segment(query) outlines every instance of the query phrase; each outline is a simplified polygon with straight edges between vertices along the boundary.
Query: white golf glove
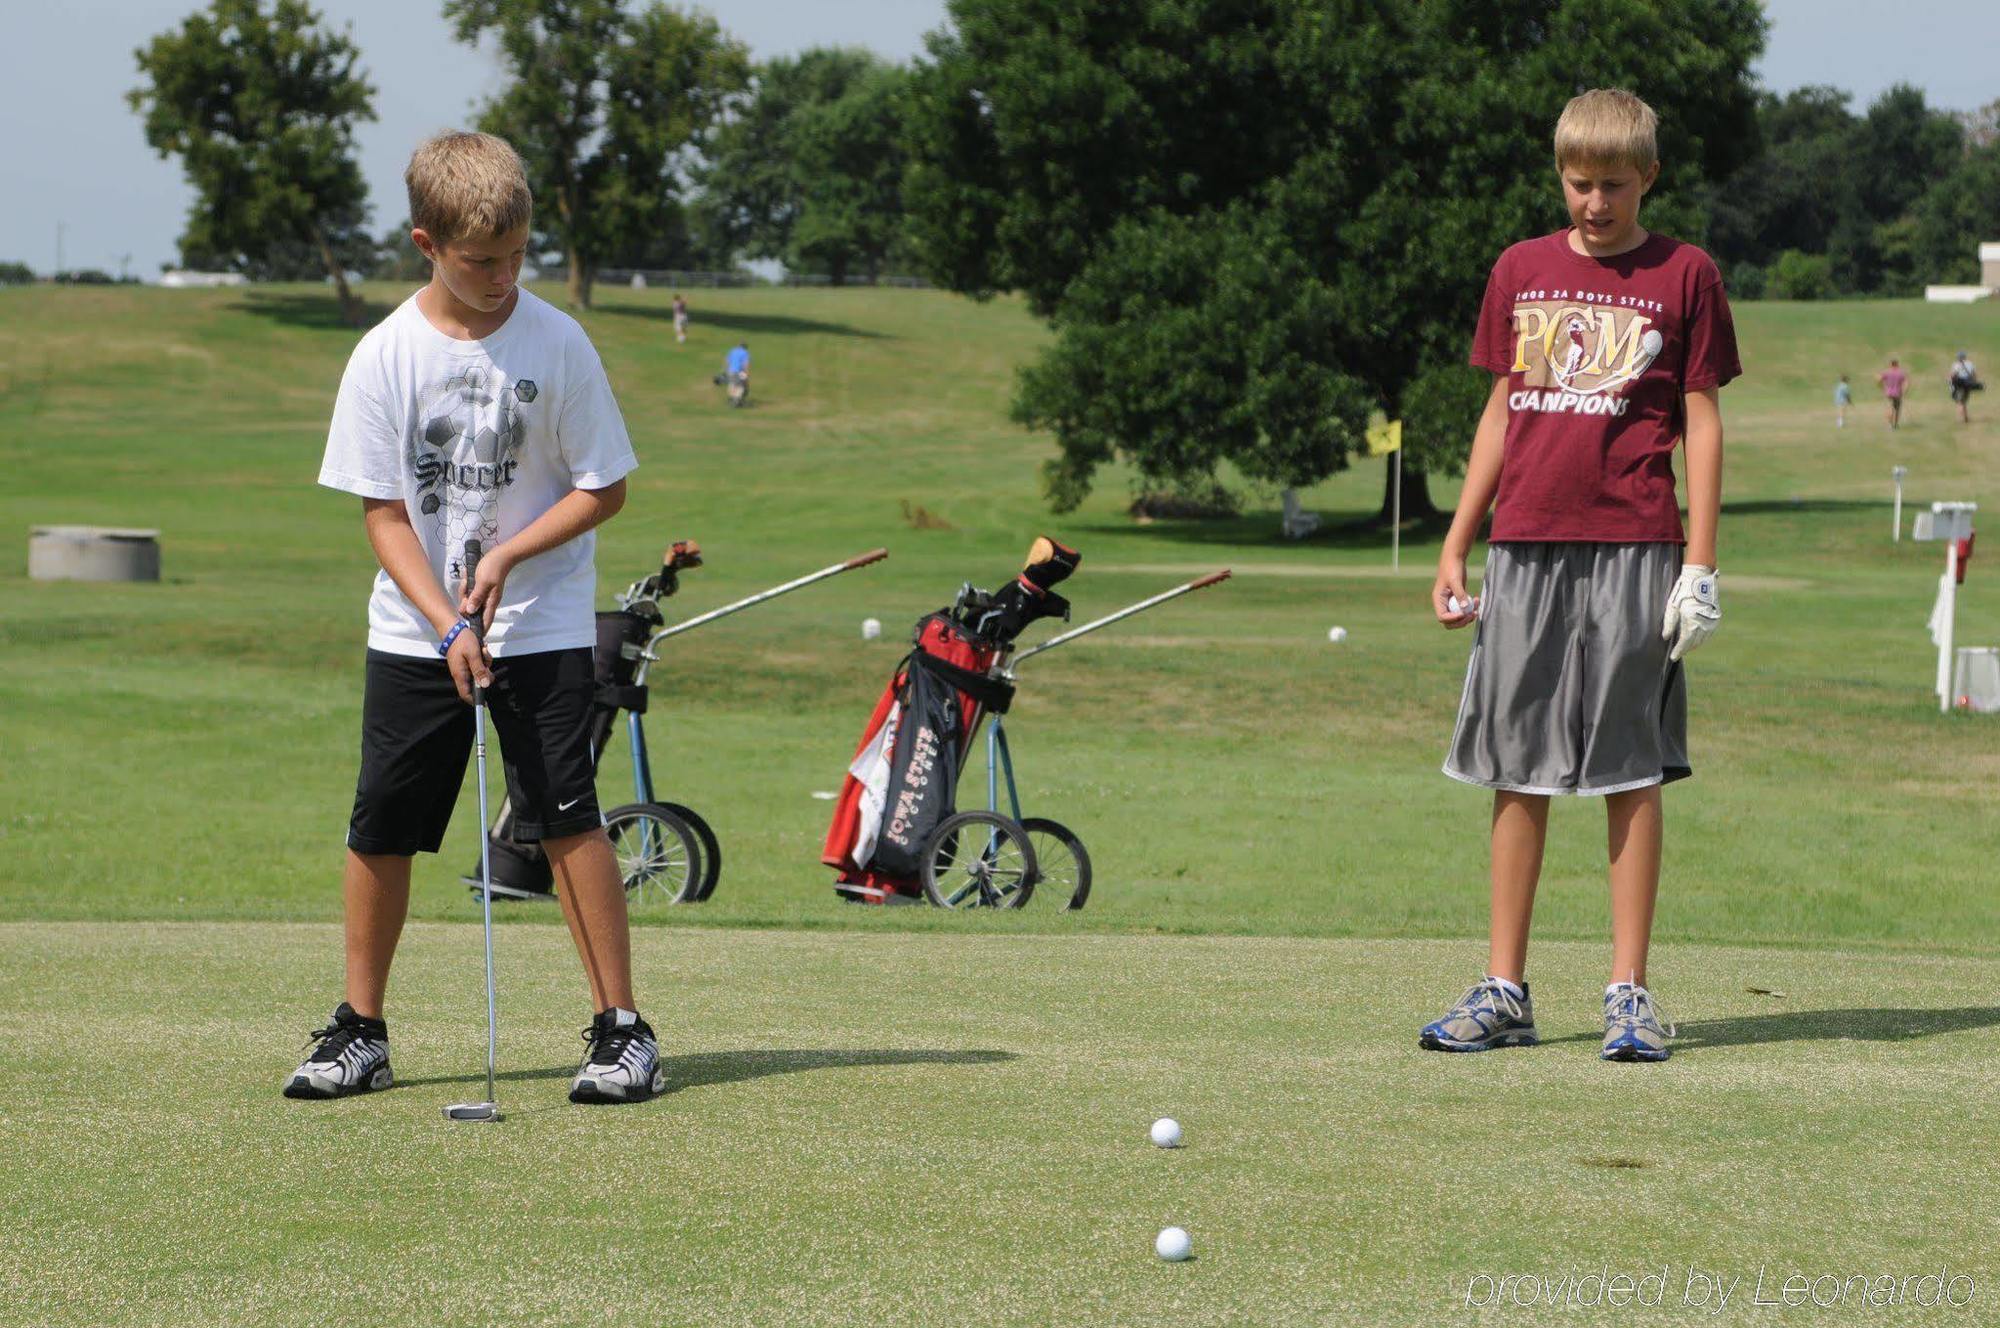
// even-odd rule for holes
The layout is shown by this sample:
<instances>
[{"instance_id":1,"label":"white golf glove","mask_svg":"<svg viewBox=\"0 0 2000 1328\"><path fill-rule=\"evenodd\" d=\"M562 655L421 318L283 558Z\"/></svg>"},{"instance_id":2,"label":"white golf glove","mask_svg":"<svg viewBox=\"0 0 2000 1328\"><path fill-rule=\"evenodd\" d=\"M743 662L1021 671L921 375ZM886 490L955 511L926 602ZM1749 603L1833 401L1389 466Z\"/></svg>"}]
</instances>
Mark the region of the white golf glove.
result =
<instances>
[{"instance_id":1,"label":"white golf glove","mask_svg":"<svg viewBox=\"0 0 2000 1328\"><path fill-rule=\"evenodd\" d=\"M1707 639L1719 622L1721 615L1718 599L1719 574L1712 567L1690 564L1683 567L1669 595L1661 634L1669 647L1669 659L1676 662Z\"/></svg>"}]
</instances>

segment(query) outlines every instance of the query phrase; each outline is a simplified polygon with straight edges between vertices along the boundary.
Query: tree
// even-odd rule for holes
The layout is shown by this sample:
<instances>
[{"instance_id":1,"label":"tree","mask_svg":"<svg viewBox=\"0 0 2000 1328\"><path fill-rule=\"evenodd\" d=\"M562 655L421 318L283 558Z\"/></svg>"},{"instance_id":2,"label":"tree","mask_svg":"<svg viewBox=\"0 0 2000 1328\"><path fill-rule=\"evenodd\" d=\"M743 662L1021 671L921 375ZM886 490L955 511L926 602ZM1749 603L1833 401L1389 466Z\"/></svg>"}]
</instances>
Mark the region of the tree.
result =
<instances>
[{"instance_id":1,"label":"tree","mask_svg":"<svg viewBox=\"0 0 2000 1328\"><path fill-rule=\"evenodd\" d=\"M812 48L795 57L777 57L755 67L752 93L715 132L706 165L699 171L701 226L729 251L759 258L782 259L789 253L793 227L802 208L795 145L797 123L809 108L837 100L880 63L872 53L858 48Z\"/></svg>"},{"instance_id":2,"label":"tree","mask_svg":"<svg viewBox=\"0 0 2000 1328\"><path fill-rule=\"evenodd\" d=\"M933 278L976 297L1014 288L1055 325L1055 342L1020 378L1015 417L1053 430L1062 452L1044 474L1057 508L1074 506L1104 461L1128 458L1145 478L1173 478L1226 461L1253 477L1295 487L1320 481L1359 453L1370 407L1419 422L1407 461L1421 509L1425 469L1461 467L1484 392L1462 366L1490 264L1508 243L1562 224L1548 138L1561 105L1583 85L1633 86L1661 111L1664 172L1647 220L1699 240L1706 219L1699 187L1748 156L1755 119L1748 67L1762 46L1763 16L1753 0L1664 0L1639 8L1563 0L1526 10L1469 0L1159 0L1140 9L1112 0L953 0L951 30L935 35L916 74L906 195L915 247Z\"/></svg>"},{"instance_id":3,"label":"tree","mask_svg":"<svg viewBox=\"0 0 2000 1328\"><path fill-rule=\"evenodd\" d=\"M617 0L446 0L445 14L459 40L471 45L492 34L514 82L484 109L480 127L508 139L524 159L537 201L536 229L567 258L569 303L588 308L595 271L605 262L647 249L656 235L676 222L687 156L703 148L725 106L747 85L748 51L705 14L680 12L657 2L629 14Z\"/></svg>"},{"instance_id":4,"label":"tree","mask_svg":"<svg viewBox=\"0 0 2000 1328\"><path fill-rule=\"evenodd\" d=\"M1980 277L1977 247L2000 236L2000 140L1968 153L1951 171L1935 182L1915 206L1914 265L1923 280L1941 283L1976 284Z\"/></svg>"},{"instance_id":5,"label":"tree","mask_svg":"<svg viewBox=\"0 0 2000 1328\"><path fill-rule=\"evenodd\" d=\"M356 324L363 313L346 280L347 266L368 247L362 229L367 191L354 156L354 124L373 119L373 89L358 71L358 52L347 34L330 32L306 0L275 0L268 12L259 0L215 0L134 54L146 84L128 94L128 103L143 114L146 140L161 156L178 155L196 194L180 244L184 260L261 275L273 267L295 276L303 257L333 281L344 318Z\"/></svg>"},{"instance_id":6,"label":"tree","mask_svg":"<svg viewBox=\"0 0 2000 1328\"><path fill-rule=\"evenodd\" d=\"M32 268L23 263L11 261L0 262L0 285L20 285L33 284L36 278Z\"/></svg>"},{"instance_id":7,"label":"tree","mask_svg":"<svg viewBox=\"0 0 2000 1328\"><path fill-rule=\"evenodd\" d=\"M789 267L826 270L835 286L845 283L851 270L859 268L872 283L904 245L905 230L902 191L905 156L902 139L910 77L905 69L879 64L863 73L837 98L808 104L794 117L791 133L793 175L799 204L784 257Z\"/></svg>"}]
</instances>

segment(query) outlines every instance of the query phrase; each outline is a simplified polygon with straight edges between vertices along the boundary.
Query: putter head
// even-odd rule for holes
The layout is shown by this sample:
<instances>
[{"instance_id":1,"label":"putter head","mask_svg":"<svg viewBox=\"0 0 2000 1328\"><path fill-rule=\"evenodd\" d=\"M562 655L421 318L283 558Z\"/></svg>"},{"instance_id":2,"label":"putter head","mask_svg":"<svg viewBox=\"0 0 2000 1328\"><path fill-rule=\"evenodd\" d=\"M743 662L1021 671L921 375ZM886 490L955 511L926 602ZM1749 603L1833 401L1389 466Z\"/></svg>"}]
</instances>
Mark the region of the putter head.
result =
<instances>
[{"instance_id":1,"label":"putter head","mask_svg":"<svg viewBox=\"0 0 2000 1328\"><path fill-rule=\"evenodd\" d=\"M478 1121L489 1122L501 1120L501 1114L495 1102L481 1102L455 1104L444 1107L445 1118L454 1121Z\"/></svg>"}]
</instances>

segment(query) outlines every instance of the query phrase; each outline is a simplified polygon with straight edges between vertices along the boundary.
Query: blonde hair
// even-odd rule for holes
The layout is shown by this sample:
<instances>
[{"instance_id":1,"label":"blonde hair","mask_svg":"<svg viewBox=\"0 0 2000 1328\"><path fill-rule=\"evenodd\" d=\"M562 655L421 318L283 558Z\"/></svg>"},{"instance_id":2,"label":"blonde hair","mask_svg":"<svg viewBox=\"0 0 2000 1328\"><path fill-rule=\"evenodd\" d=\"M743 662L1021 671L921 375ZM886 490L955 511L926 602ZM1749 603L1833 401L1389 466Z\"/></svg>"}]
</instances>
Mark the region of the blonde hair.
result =
<instances>
[{"instance_id":1,"label":"blonde hair","mask_svg":"<svg viewBox=\"0 0 2000 1328\"><path fill-rule=\"evenodd\" d=\"M534 203L520 157L504 139L486 133L447 131L425 141L414 152L405 173L411 226L425 230L437 244L446 244L470 237L493 238L529 224Z\"/></svg>"},{"instance_id":2,"label":"blonde hair","mask_svg":"<svg viewBox=\"0 0 2000 1328\"><path fill-rule=\"evenodd\" d=\"M1639 96L1622 89L1591 89L1569 100L1557 122L1554 134L1554 149L1557 169L1575 164L1628 166L1643 172L1657 163L1657 114Z\"/></svg>"}]
</instances>

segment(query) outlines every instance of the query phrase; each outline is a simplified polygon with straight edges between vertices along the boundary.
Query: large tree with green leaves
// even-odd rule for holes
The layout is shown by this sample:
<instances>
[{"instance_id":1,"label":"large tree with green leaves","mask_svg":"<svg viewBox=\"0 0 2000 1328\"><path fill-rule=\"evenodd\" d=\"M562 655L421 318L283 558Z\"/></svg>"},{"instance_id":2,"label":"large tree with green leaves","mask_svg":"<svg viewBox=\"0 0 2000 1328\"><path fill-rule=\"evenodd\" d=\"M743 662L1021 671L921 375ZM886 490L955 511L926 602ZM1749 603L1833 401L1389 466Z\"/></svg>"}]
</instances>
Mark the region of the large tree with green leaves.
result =
<instances>
[{"instance_id":1,"label":"large tree with green leaves","mask_svg":"<svg viewBox=\"0 0 2000 1328\"><path fill-rule=\"evenodd\" d=\"M372 88L358 70L358 52L347 34L330 31L306 0L217 0L134 53L145 84L127 96L143 117L147 142L163 156L177 155L196 194L180 244L184 261L267 276L294 276L315 264L331 278L345 318L358 323L362 312L345 279L348 267L362 263L371 247L364 231L366 188L354 156L354 124L373 119Z\"/></svg>"},{"instance_id":2,"label":"large tree with green leaves","mask_svg":"<svg viewBox=\"0 0 2000 1328\"><path fill-rule=\"evenodd\" d=\"M632 12L617 0L446 0L445 14L459 40L474 45L490 35L514 81L481 113L480 126L509 140L523 157L537 201L537 231L567 259L569 302L588 308L595 271L602 264L651 250L658 235L677 225L688 158L702 149L725 108L747 85L749 62L745 46L726 35L711 16L652 3Z\"/></svg>"},{"instance_id":3,"label":"large tree with green leaves","mask_svg":"<svg viewBox=\"0 0 2000 1328\"><path fill-rule=\"evenodd\" d=\"M1747 68L1760 49L1763 20L1754 0L1672 0L1621 8L1569 0L1522 9L1470 0L1159 0L1138 8L1112 0L952 0L950 29L933 37L917 73L906 198L922 263L939 280L973 295L1018 289L1058 333L1048 352L1021 374L1015 416L1054 432L1062 450L1044 474L1053 503L1073 507L1102 463L1123 457L1152 480L1204 476L1225 462L1272 484L1309 485L1343 467L1359 450L1370 409L1405 418L1408 473L1461 467L1484 387L1462 366L1488 268L1505 245L1562 223L1549 134L1564 101L1585 86L1632 86L1661 111L1664 172L1647 220L1700 238L1699 182L1731 168L1749 151L1752 97Z\"/></svg>"},{"instance_id":4,"label":"large tree with green leaves","mask_svg":"<svg viewBox=\"0 0 2000 1328\"><path fill-rule=\"evenodd\" d=\"M859 48L813 48L797 56L776 58L757 67L752 97L717 134L702 180L701 212L709 231L731 250L753 257L780 259L793 269L825 271L840 285L854 272L875 276L900 248L904 233L902 182L909 73Z\"/></svg>"}]
</instances>

